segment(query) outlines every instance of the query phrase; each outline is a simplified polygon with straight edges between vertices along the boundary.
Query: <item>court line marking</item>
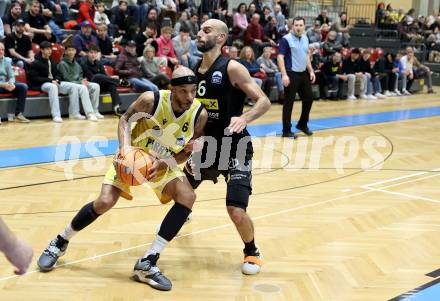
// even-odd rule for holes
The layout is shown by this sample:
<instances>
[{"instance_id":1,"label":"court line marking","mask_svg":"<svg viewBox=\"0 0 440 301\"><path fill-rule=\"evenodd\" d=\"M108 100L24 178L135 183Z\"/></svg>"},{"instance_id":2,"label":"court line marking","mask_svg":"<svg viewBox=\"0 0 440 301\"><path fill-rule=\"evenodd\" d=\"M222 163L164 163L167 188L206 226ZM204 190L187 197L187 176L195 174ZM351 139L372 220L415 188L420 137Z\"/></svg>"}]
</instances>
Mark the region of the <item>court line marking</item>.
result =
<instances>
[{"instance_id":1,"label":"court line marking","mask_svg":"<svg viewBox=\"0 0 440 301\"><path fill-rule=\"evenodd\" d=\"M314 203L286 209L255 217L251 218L254 220L257 220L282 214L297 211L302 209L309 208L321 205L342 199L365 194L375 191L375 189L368 188L372 184L368 184L360 187L366 189L366 190L359 192L341 196L318 202ZM56 266L56 268L72 265L79 263L104 257L115 254L121 253L142 247L148 246L153 243L146 243L122 249L101 254L80 259L64 263ZM229 227L233 225L232 223L222 225L208 228L196 231L191 232L186 234L176 236L175 239L190 236L197 234L208 232L215 230ZM2 277L1 276L0 281L3 281L20 277L22 277L36 273L41 271L37 269L35 270L29 271L25 274L20 276L18 275L13 275ZM394 184L384 187L384 188L401 185L403 182ZM422 179L408 180L404 183L417 181ZM407 178L416 175L414 174L406 176ZM391 180L401 178L401 177L389 179Z\"/></svg>"},{"instance_id":2,"label":"court line marking","mask_svg":"<svg viewBox=\"0 0 440 301\"><path fill-rule=\"evenodd\" d=\"M371 186L377 186L377 185L386 183L393 182L403 179L414 177L420 175L427 174L431 172L433 172L440 171L440 168L436 168L431 170L428 172L420 172L407 175L399 177L392 178L387 180L379 181L369 184L361 186L363 188L368 188Z\"/></svg>"}]
</instances>

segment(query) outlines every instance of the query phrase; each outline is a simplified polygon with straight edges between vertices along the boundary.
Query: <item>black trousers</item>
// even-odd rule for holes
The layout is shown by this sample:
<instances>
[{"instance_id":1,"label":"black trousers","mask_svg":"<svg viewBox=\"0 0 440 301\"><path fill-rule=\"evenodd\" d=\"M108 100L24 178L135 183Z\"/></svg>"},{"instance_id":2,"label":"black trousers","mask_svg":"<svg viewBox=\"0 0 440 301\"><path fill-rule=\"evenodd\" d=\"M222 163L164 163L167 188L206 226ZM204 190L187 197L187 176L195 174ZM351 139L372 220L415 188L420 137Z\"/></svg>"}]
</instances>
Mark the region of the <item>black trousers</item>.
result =
<instances>
[{"instance_id":1,"label":"black trousers","mask_svg":"<svg viewBox=\"0 0 440 301\"><path fill-rule=\"evenodd\" d=\"M107 91L110 93L112 100L112 106L113 108L121 103L119 94L117 91L119 80L111 77L107 75L98 73L99 74L95 74L91 80L91 82L97 83L101 86L101 91Z\"/></svg>"},{"instance_id":2,"label":"black trousers","mask_svg":"<svg viewBox=\"0 0 440 301\"><path fill-rule=\"evenodd\" d=\"M302 101L302 109L300 118L296 126L302 127L306 127L309 120L309 117L313 102L313 97L309 73L306 71L302 72L298 72L288 71L287 73L290 79L290 83L285 92L286 97L284 101L283 108L282 116L283 126L283 133L291 132L291 117L293 108L293 104L295 99L296 93L298 93Z\"/></svg>"}]
</instances>

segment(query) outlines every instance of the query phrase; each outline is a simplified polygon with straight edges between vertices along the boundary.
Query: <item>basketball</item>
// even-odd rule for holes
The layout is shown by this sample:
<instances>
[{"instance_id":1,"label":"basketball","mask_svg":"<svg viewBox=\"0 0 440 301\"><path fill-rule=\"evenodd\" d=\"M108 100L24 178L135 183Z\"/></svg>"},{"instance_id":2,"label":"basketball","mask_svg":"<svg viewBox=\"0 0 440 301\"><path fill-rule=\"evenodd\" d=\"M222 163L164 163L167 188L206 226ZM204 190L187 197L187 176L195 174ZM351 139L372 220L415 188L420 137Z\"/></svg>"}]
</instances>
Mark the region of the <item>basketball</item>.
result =
<instances>
[{"instance_id":1,"label":"basketball","mask_svg":"<svg viewBox=\"0 0 440 301\"><path fill-rule=\"evenodd\" d=\"M146 180L149 174L149 170L153 163L153 159L148 153L141 149L137 148L133 148L121 159L117 157L116 162L117 172L122 182L128 185L133 186L137 186L142 184L148 180Z\"/></svg>"}]
</instances>

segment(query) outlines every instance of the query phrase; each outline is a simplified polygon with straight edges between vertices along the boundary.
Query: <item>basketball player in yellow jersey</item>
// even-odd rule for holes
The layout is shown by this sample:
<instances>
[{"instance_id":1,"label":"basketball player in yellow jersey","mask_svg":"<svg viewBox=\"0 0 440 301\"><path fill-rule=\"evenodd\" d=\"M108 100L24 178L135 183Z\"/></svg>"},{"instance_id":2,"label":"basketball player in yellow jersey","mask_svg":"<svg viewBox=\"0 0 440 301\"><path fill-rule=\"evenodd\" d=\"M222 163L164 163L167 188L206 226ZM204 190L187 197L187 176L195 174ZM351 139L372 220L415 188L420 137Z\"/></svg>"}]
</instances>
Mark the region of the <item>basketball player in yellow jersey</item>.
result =
<instances>
[{"instance_id":1,"label":"basketball player in yellow jersey","mask_svg":"<svg viewBox=\"0 0 440 301\"><path fill-rule=\"evenodd\" d=\"M180 67L173 72L171 91L145 92L134 102L120 119L118 128L119 152L118 156L122 158L133 146L142 148L155 157L154 161L150 170L149 183L163 203L173 200L175 202L163 220L157 236L147 252L136 262L133 273L133 278L138 281L146 283L159 290L171 290L172 284L160 271L156 264L160 254L164 249L169 241L173 239L182 227L190 213L195 199L195 193L183 173L178 169L177 164L184 163L191 154L194 141L201 136L208 117L206 110L194 99L196 92L196 78L193 71L185 67ZM85 205L67 226L64 231L51 241L38 260L38 264L41 271L49 271L53 269L59 257L64 255L70 239L77 233L113 207L121 196L127 199L132 199L129 187L120 181L112 164L106 175L102 187L100 195L96 200ZM138 122L130 135L131 125L134 120Z\"/></svg>"}]
</instances>

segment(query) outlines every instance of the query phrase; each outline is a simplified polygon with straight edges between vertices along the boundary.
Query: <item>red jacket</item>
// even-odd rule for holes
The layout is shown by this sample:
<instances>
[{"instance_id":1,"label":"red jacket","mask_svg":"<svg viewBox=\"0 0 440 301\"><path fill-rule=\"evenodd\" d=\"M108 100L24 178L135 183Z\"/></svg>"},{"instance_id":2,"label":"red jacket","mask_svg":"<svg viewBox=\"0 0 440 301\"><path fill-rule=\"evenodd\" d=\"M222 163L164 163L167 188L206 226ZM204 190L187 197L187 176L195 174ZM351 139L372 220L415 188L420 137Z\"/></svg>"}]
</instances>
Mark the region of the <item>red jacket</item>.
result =
<instances>
[{"instance_id":1,"label":"red jacket","mask_svg":"<svg viewBox=\"0 0 440 301\"><path fill-rule=\"evenodd\" d=\"M263 27L260 24L256 25L256 26L251 23L251 25L250 23L245 31L245 44L248 45L252 44L256 38L262 41L267 41L267 39L265 35Z\"/></svg>"},{"instance_id":2,"label":"red jacket","mask_svg":"<svg viewBox=\"0 0 440 301\"><path fill-rule=\"evenodd\" d=\"M94 30L96 29L96 25L93 20L94 19L94 15L96 10L94 5L92 5L86 0L80 4L78 16L77 14L77 21L80 26L83 21L88 21L91 25Z\"/></svg>"},{"instance_id":3,"label":"red jacket","mask_svg":"<svg viewBox=\"0 0 440 301\"><path fill-rule=\"evenodd\" d=\"M173 39L166 41L162 35L160 37L156 39L156 41L158 45L157 56L166 57L176 58L176 56L173 45L172 40Z\"/></svg>"}]
</instances>

